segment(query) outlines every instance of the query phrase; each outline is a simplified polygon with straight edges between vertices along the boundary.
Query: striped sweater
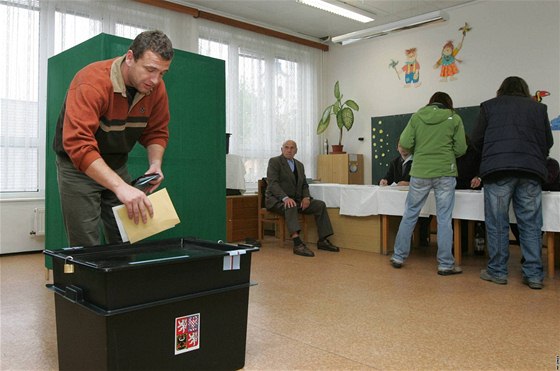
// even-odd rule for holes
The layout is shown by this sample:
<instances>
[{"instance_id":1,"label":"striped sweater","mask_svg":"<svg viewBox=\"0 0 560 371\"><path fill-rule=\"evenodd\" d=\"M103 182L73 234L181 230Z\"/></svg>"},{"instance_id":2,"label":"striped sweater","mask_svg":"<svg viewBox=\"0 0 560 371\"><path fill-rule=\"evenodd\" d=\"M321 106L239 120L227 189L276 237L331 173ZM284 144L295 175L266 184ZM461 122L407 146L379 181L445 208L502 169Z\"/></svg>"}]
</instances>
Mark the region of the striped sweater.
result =
<instances>
[{"instance_id":1,"label":"striped sweater","mask_svg":"<svg viewBox=\"0 0 560 371\"><path fill-rule=\"evenodd\" d=\"M96 159L103 158L109 167L116 169L127 163L128 155L137 141L146 147L152 144L158 144L166 148L168 141L168 123L170 119L167 94L164 82L160 82L148 96L137 92L130 107L127 100L126 89L120 67L125 56L114 59L96 62L85 67L76 74L71 83L58 119L53 148L58 155L68 156L78 170L85 171Z\"/></svg>"}]
</instances>

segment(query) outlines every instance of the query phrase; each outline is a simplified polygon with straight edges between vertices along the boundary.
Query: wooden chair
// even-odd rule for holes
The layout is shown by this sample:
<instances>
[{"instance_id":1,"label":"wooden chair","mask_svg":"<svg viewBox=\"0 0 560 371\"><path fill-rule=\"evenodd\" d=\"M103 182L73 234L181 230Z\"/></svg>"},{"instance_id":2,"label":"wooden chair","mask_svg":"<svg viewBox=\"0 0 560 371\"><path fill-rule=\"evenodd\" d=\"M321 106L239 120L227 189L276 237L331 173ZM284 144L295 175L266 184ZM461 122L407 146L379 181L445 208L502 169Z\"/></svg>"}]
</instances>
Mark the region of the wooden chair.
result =
<instances>
[{"instance_id":1,"label":"wooden chair","mask_svg":"<svg viewBox=\"0 0 560 371\"><path fill-rule=\"evenodd\" d=\"M284 216L267 210L265 206L265 193L267 186L266 178L258 180L258 206L259 204L258 213L258 239L262 241L264 234L264 228L265 224L274 224L275 230L275 237L280 238L283 242L286 238L286 228ZM306 217L302 214L299 214L303 234L306 235L307 229Z\"/></svg>"}]
</instances>

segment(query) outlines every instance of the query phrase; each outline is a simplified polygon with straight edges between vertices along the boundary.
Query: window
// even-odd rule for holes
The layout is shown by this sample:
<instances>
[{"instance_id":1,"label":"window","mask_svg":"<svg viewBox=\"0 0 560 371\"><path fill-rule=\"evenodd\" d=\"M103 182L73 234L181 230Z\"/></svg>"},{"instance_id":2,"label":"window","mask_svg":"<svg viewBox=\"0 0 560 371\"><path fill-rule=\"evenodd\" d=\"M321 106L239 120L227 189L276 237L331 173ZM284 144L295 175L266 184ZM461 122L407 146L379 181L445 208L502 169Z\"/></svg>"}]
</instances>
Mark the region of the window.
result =
<instances>
[{"instance_id":1,"label":"window","mask_svg":"<svg viewBox=\"0 0 560 371\"><path fill-rule=\"evenodd\" d=\"M139 34L149 29L140 26L117 23L115 29L115 35L131 39L133 39Z\"/></svg>"},{"instance_id":2,"label":"window","mask_svg":"<svg viewBox=\"0 0 560 371\"><path fill-rule=\"evenodd\" d=\"M92 19L86 15L75 14L68 12L55 11L55 31L54 36L55 46L54 50L55 54L70 48L100 33L101 33L101 22L95 19Z\"/></svg>"},{"instance_id":3,"label":"window","mask_svg":"<svg viewBox=\"0 0 560 371\"><path fill-rule=\"evenodd\" d=\"M45 113L40 114L39 89L45 89L46 78L39 78L41 64L47 65L46 59L39 61L40 45L45 54L51 55L59 53L100 33L105 29L114 29L114 34L124 37L132 38L149 27L126 22L127 17L135 20L149 18L144 10L138 18L139 11L129 6L119 12L116 4L89 4L82 2L40 2L36 0L5 0L0 2L0 48L5 51L0 58L0 72L3 80L0 86L0 193L9 197L27 197L21 193L37 192L42 189L42 177L45 146L44 129L39 126ZM49 32L39 35L40 17L44 17ZM118 14L123 21L107 20L112 17L103 17L104 12L111 15Z\"/></svg>"},{"instance_id":4,"label":"window","mask_svg":"<svg viewBox=\"0 0 560 371\"><path fill-rule=\"evenodd\" d=\"M312 57L308 56L306 51L273 43L253 35L236 37L234 33L225 31L214 26L210 28L203 27L199 41L199 53L226 61L227 89L226 97L227 118L226 131L232 134L230 141L230 153L242 156L244 160L247 189L256 188L257 180L265 176L269 158L280 154L281 144L288 139L294 139L298 144L298 158L306 165L306 176L313 177L315 170L314 150L317 144L317 139L308 117L313 117L317 106L315 94L303 95L303 91L315 91L315 78L307 75L313 68L302 68L302 64L312 65Z\"/></svg>"},{"instance_id":5,"label":"window","mask_svg":"<svg viewBox=\"0 0 560 371\"><path fill-rule=\"evenodd\" d=\"M0 192L37 192L38 188L38 69L39 41L38 37L39 21L38 3L34 1L21 1L0 2L0 49L4 51L0 60L0 72L3 77L3 82L0 86Z\"/></svg>"}]
</instances>

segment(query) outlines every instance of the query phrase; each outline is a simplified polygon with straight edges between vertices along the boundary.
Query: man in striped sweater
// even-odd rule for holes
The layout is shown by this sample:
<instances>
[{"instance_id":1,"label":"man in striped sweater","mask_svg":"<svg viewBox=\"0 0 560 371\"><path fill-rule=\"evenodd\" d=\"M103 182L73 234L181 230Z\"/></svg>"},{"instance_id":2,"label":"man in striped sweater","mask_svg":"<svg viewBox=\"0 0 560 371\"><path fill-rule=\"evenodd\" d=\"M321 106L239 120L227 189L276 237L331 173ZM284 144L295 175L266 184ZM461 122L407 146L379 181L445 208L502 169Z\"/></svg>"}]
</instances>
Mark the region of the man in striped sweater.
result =
<instances>
[{"instance_id":1,"label":"man in striped sweater","mask_svg":"<svg viewBox=\"0 0 560 371\"><path fill-rule=\"evenodd\" d=\"M168 37L160 31L146 31L137 36L124 56L93 63L80 70L71 81L57 124L53 147L57 155L57 173L63 216L70 246L93 246L101 243L99 230L102 223L106 243L122 243L111 207L122 203L126 206L129 218L136 223L146 222L153 213L153 208L145 193L129 184L131 179L127 167L128 154L137 142L146 147L149 165L146 173L160 174L148 189L147 193L156 189L163 179L162 166L163 155L168 142L168 125L170 117L167 92L162 77L169 69L173 56L172 44Z\"/></svg>"}]
</instances>

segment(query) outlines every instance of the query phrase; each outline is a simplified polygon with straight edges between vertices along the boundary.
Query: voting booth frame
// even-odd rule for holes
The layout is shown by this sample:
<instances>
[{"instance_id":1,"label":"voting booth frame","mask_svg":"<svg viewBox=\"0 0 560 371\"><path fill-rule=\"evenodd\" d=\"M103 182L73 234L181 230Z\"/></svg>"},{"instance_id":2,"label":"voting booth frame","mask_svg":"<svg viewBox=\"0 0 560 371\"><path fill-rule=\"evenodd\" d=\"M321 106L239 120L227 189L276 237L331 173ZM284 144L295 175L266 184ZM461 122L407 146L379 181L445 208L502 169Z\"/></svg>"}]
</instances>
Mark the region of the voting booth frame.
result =
<instances>
[{"instance_id":1,"label":"voting booth frame","mask_svg":"<svg viewBox=\"0 0 560 371\"><path fill-rule=\"evenodd\" d=\"M171 118L169 125L170 138L165 154L162 168L165 178L161 186L167 188L181 222L177 226L150 238L155 239L188 236L214 241L226 239L225 155L224 137L225 131L225 61L176 49L169 71L164 78L168 94ZM47 249L60 249L68 246L62 215L57 181L56 158L52 145L58 118L69 85L76 72L92 62L114 58L125 54L132 40L105 34L100 34L50 58L48 64L47 101L46 170L45 202L46 208L45 233L45 245ZM129 155L128 168L133 178L145 173L148 167L146 149L138 143ZM52 269L51 256L45 256L45 267Z\"/></svg>"}]
</instances>

